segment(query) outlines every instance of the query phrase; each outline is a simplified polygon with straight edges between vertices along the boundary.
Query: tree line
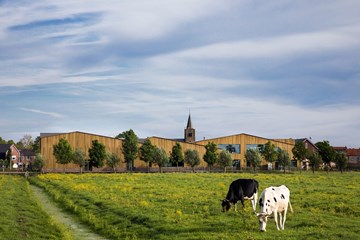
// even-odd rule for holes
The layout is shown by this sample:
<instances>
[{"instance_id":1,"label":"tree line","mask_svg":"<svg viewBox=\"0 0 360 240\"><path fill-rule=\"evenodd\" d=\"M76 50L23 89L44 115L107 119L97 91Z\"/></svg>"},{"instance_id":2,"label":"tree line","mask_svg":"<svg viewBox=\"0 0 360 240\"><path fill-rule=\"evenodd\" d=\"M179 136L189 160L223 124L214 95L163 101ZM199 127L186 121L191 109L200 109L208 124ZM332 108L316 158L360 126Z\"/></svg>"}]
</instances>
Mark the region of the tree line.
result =
<instances>
[{"instance_id":1,"label":"tree line","mask_svg":"<svg viewBox=\"0 0 360 240\"><path fill-rule=\"evenodd\" d=\"M191 167L193 171L200 163L200 158L199 154L196 150L186 149L184 153L180 144L177 141L168 155L163 148L153 145L149 139L146 139L140 147L138 147L138 138L133 130L131 129L118 134L115 138L123 140L121 150L125 159L121 159L117 154L105 151L105 146L97 140L93 140L91 148L88 151L88 158L83 150L78 148L72 149L68 141L63 138L53 147L53 152L57 163L64 165L64 171L67 164L71 162L79 166L80 173L86 165L91 172L93 167L103 167L106 163L114 172L122 160L126 163L126 169L131 172L134 167L134 161L138 156L140 160L145 162L149 172L150 167L155 164L159 167L159 171L162 172L163 168L170 165L177 167L185 163ZM313 152L307 150L303 141L296 141L295 145L292 150L293 156L293 160L302 162L303 160L307 159L313 172L318 169L324 164L325 169L329 171L331 162L335 162L337 167L341 172L346 168L347 162L347 158L345 154L340 152L336 152L327 140L315 144L318 150ZM254 148L247 149L245 155L245 160L250 164L254 171L260 166L263 159L271 165L276 161L285 172L286 167L290 166L291 160L288 152L275 146L270 140L266 144L258 145ZM231 153L233 148L230 145L219 152L217 144L210 142L205 146L206 151L202 159L208 164L209 172L215 165L224 169L225 173L227 168L233 166L233 161ZM0 136L0 143L10 144L14 144L20 149L25 148L32 149L36 154L35 160L32 164L33 170L41 170L44 165L44 161L40 153L40 136L33 141L31 135L25 135L16 145L13 140L5 141ZM10 163L11 153L9 153L6 160L0 160L4 163Z\"/></svg>"}]
</instances>

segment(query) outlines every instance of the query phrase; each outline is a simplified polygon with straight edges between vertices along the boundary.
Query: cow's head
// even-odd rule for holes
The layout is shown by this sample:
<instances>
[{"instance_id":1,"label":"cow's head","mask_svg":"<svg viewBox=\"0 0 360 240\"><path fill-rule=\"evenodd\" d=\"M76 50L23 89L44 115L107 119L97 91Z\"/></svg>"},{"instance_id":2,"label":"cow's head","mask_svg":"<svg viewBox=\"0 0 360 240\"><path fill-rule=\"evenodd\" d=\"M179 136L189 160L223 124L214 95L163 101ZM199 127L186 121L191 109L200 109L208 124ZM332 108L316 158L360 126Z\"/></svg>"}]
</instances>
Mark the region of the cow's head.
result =
<instances>
[{"instance_id":1,"label":"cow's head","mask_svg":"<svg viewBox=\"0 0 360 240\"><path fill-rule=\"evenodd\" d=\"M264 212L260 213L257 214L259 223L259 227L260 231L266 232L264 231L266 231L266 227L268 218L270 215L266 213L262 213Z\"/></svg>"},{"instance_id":2,"label":"cow's head","mask_svg":"<svg viewBox=\"0 0 360 240\"><path fill-rule=\"evenodd\" d=\"M230 201L227 199L223 199L225 200L221 200L222 204L222 211L224 212L229 210L231 206Z\"/></svg>"}]
</instances>

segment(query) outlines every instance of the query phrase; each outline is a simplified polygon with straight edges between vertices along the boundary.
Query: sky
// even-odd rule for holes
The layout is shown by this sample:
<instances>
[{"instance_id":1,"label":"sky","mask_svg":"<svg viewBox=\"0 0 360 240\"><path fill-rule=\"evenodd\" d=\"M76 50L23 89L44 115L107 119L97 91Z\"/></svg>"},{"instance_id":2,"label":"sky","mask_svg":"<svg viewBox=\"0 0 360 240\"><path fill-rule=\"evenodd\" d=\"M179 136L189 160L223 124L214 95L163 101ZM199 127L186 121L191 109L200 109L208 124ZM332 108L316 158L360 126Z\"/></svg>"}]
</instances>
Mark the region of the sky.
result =
<instances>
[{"instance_id":1,"label":"sky","mask_svg":"<svg viewBox=\"0 0 360 240\"><path fill-rule=\"evenodd\" d=\"M34 139L42 133L67 132L79 131L113 137L132 128L139 138L154 136L166 138L183 138L189 112L191 117L197 140L207 139L243 133L268 138L311 138L313 143L326 140L334 146L360 147L360 0L304 0L300 1L282 0L259 1L255 0L84 0L69 1L40 0L0 0L0 138L17 141L25 135L31 135Z\"/></svg>"}]
</instances>

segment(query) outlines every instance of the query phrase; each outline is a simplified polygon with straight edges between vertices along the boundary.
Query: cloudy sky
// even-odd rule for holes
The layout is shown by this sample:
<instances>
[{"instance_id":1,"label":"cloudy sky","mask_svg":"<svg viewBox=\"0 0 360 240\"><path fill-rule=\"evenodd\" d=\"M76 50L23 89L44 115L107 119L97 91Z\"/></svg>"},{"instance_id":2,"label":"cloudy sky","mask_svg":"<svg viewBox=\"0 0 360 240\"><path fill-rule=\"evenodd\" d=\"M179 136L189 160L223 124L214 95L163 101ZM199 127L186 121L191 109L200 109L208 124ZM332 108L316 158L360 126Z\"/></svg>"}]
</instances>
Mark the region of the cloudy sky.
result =
<instances>
[{"instance_id":1,"label":"cloudy sky","mask_svg":"<svg viewBox=\"0 0 360 240\"><path fill-rule=\"evenodd\" d=\"M139 137L158 136L166 138L181 138L190 112L198 140L242 133L269 138L296 138L311 137L313 142L325 140L336 146L360 147L360 0L304 0L300 1L282 0L261 1L256 0L96 0L57 1L53 0L0 0L0 138L17 141L26 134L36 137L42 132L60 132L81 131L108 136L113 136L131 128Z\"/></svg>"}]
</instances>

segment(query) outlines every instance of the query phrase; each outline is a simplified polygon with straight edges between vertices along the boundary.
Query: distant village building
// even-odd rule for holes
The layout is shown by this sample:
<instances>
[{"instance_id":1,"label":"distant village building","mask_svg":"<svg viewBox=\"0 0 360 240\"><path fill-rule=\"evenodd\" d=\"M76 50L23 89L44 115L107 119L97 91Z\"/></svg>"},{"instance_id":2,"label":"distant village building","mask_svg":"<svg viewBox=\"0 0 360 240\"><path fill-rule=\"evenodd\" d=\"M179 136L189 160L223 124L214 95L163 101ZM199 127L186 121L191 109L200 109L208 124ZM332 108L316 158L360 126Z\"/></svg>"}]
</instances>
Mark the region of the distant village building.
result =
<instances>
[{"instance_id":1,"label":"distant village building","mask_svg":"<svg viewBox=\"0 0 360 240\"><path fill-rule=\"evenodd\" d=\"M296 142L303 142L305 147L307 150L309 154L311 154L315 152L318 152L318 149L314 143L312 143L312 141L307 138L303 138L301 139L296 139ZM309 170L310 166L310 161L308 159L304 159L301 164L301 168L305 170Z\"/></svg>"},{"instance_id":2,"label":"distant village building","mask_svg":"<svg viewBox=\"0 0 360 240\"><path fill-rule=\"evenodd\" d=\"M338 152L344 153L348 159L348 161L347 168L352 169L360 169L360 149L350 148L345 147L347 146L337 146L333 147L333 149Z\"/></svg>"},{"instance_id":3,"label":"distant village building","mask_svg":"<svg viewBox=\"0 0 360 240\"><path fill-rule=\"evenodd\" d=\"M10 170L11 169L13 168L17 169L21 163L20 162L20 152L16 146L15 144L0 144L0 159L5 160L7 159L8 154L11 154L11 159L9 164L8 162Z\"/></svg>"}]
</instances>

